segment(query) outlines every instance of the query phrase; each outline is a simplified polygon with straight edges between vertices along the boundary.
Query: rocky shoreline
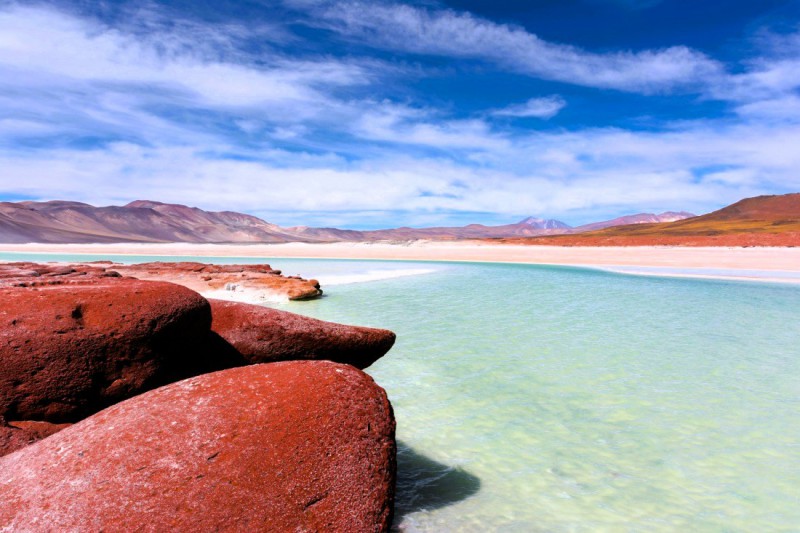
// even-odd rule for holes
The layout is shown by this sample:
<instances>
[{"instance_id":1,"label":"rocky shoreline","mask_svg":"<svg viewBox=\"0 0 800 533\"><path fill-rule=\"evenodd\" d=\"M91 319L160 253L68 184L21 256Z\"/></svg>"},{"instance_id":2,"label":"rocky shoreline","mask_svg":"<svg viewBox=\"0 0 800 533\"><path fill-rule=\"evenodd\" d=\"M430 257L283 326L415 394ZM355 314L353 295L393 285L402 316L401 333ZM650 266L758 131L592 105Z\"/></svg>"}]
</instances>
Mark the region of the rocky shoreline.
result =
<instances>
[{"instance_id":1,"label":"rocky shoreline","mask_svg":"<svg viewBox=\"0 0 800 533\"><path fill-rule=\"evenodd\" d=\"M174 530L220 530L387 531L392 519L396 473L395 421L386 393L362 370L390 350L396 337L392 331L330 323L256 305L208 299L188 287L157 280L179 273L187 285L232 283L230 277L291 292L301 283L321 293L317 282L284 277L267 265L223 266L188 263L127 266L105 263L85 265L41 265L34 263L9 263L0 266L0 530L151 530L156 525Z\"/></svg>"},{"instance_id":2,"label":"rocky shoreline","mask_svg":"<svg viewBox=\"0 0 800 533\"><path fill-rule=\"evenodd\" d=\"M206 264L195 262L155 262L132 264L124 264L107 261L96 261L83 264L70 264L19 262L0 264L0 285L37 286L52 284L73 283L84 279L100 277L130 277L146 281L161 281L179 284L202 294L227 300L254 303L261 301L294 301L315 299L323 295L318 280L307 280L298 276L284 276L280 270L276 270L267 264L227 265Z\"/></svg>"},{"instance_id":3,"label":"rocky shoreline","mask_svg":"<svg viewBox=\"0 0 800 533\"><path fill-rule=\"evenodd\" d=\"M231 265L219 265L190 262L153 262L128 265L112 263L102 264L104 268L112 269L122 274L149 281L166 281L182 285L203 294L212 295L216 298L237 301L255 302L262 301L308 300L320 297L323 293L317 280L307 280L297 276L284 276L280 270L274 270L267 264Z\"/></svg>"}]
</instances>

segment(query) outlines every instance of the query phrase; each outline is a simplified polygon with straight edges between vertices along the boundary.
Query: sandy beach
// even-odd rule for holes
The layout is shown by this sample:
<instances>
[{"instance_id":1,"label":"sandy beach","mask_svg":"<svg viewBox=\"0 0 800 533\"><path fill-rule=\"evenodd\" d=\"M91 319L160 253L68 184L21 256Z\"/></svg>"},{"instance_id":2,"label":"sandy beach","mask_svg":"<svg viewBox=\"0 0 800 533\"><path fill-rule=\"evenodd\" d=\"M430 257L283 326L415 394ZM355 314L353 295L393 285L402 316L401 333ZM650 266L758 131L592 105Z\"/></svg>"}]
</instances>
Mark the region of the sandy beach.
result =
<instances>
[{"instance_id":1,"label":"sandy beach","mask_svg":"<svg viewBox=\"0 0 800 533\"><path fill-rule=\"evenodd\" d=\"M634 274L647 274L756 280L800 283L800 248L764 247L676 247L662 246L640 247L571 247L498 245L479 242L448 242L417 241L408 243L341 243L319 244L296 243L278 244L203 244L181 243L159 244L139 243L102 244L0 244L0 252L56 254L240 257L358 259L387 260L496 262L597 267Z\"/></svg>"}]
</instances>

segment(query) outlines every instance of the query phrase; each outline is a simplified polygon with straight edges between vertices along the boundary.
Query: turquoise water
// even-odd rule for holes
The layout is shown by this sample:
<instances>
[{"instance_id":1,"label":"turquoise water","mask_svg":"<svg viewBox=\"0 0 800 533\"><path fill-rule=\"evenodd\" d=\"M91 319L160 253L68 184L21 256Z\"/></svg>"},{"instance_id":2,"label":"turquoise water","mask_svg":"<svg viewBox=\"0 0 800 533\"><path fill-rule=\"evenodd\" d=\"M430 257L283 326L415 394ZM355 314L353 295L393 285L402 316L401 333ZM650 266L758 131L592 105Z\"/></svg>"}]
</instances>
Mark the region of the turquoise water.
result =
<instances>
[{"instance_id":1,"label":"turquoise water","mask_svg":"<svg viewBox=\"0 0 800 533\"><path fill-rule=\"evenodd\" d=\"M367 371L386 389L395 409L400 444L397 530L410 531L798 531L800 525L800 287L778 284L629 276L586 269L516 265L292 260L270 259L274 267L322 280L327 296L317 301L285 304L280 308L329 320L391 328L399 334L395 348Z\"/></svg>"}]
</instances>

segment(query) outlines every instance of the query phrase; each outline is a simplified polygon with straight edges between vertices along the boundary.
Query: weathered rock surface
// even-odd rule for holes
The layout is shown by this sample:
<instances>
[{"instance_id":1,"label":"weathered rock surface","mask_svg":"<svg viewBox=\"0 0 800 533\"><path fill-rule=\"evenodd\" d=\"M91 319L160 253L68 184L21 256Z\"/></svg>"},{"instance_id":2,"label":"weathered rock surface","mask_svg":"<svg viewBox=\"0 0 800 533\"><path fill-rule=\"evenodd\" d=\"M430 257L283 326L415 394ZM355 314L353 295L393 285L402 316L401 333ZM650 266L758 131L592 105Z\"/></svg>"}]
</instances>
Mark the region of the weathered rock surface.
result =
<instances>
[{"instance_id":1,"label":"weathered rock surface","mask_svg":"<svg viewBox=\"0 0 800 533\"><path fill-rule=\"evenodd\" d=\"M154 390L114 406L25 449L0 458L0 526L13 531L51 530L60 531L386 531L391 521L395 475L394 419L386 394L366 374L350 366L320 361L298 361L243 367L196 377Z\"/></svg>"},{"instance_id":2,"label":"weathered rock surface","mask_svg":"<svg viewBox=\"0 0 800 533\"><path fill-rule=\"evenodd\" d=\"M116 263L102 261L89 264L62 265L21 262L0 264L0 286L34 286L79 283L91 278L132 277L143 280L169 282L179 284L201 293L215 292L232 299L269 300L306 300L319 297L323 293L317 280L307 280L297 276L285 276L267 264L241 265L219 265L189 262L156 262L125 265Z\"/></svg>"},{"instance_id":3,"label":"weathered rock surface","mask_svg":"<svg viewBox=\"0 0 800 533\"><path fill-rule=\"evenodd\" d=\"M41 273L20 284L14 276L7 276L0 285L0 415L7 420L37 420L57 423L76 421L107 406L149 389L203 371L192 360L196 346L208 337L211 319L209 303L195 292L174 284L142 281L124 278L101 278L108 273L99 270L80 276L66 270L59 276Z\"/></svg>"},{"instance_id":4,"label":"weathered rock surface","mask_svg":"<svg viewBox=\"0 0 800 533\"><path fill-rule=\"evenodd\" d=\"M4 418L0 416L0 456L6 455L12 452L25 447L35 442L51 435L69 426L71 424L53 424L45 422L30 421L14 422L6 422Z\"/></svg>"},{"instance_id":5,"label":"weathered rock surface","mask_svg":"<svg viewBox=\"0 0 800 533\"><path fill-rule=\"evenodd\" d=\"M120 277L120 273L95 265L76 265L42 264L27 262L14 262L10 263L0 263L0 287L33 287L49 285L58 285L87 283L89 279L110 278Z\"/></svg>"},{"instance_id":6,"label":"weathered rock surface","mask_svg":"<svg viewBox=\"0 0 800 533\"><path fill-rule=\"evenodd\" d=\"M129 265L108 264L108 267L123 274L145 280L166 281L180 284L202 293L221 291L234 298L238 293L253 300L266 299L270 297L282 297L292 300L305 300L317 298L323 294L319 284L316 280L307 280L297 276L282 276L280 270L273 270L269 264L239 265L220 265L191 262L154 262Z\"/></svg>"},{"instance_id":7,"label":"weathered rock surface","mask_svg":"<svg viewBox=\"0 0 800 533\"><path fill-rule=\"evenodd\" d=\"M212 314L212 330L231 345L250 363L262 363L289 360L312 359L323 359L352 365L362 369L372 364L392 347L396 338L395 334L388 330L331 323L287 312L261 306L210 299Z\"/></svg>"}]
</instances>

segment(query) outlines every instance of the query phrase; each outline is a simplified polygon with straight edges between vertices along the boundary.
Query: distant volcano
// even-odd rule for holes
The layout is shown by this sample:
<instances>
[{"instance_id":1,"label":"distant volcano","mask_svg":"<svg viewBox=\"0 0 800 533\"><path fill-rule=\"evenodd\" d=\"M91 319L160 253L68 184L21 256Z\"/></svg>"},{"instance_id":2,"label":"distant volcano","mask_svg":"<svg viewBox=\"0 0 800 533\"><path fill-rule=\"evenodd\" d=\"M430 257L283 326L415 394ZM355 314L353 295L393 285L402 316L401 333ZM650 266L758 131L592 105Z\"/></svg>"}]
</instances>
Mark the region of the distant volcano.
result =
<instances>
[{"instance_id":1,"label":"distant volcano","mask_svg":"<svg viewBox=\"0 0 800 533\"><path fill-rule=\"evenodd\" d=\"M552 219L545 219L533 217L528 217L517 223L521 225L526 225L536 229L571 229L571 226L558 220Z\"/></svg>"}]
</instances>

